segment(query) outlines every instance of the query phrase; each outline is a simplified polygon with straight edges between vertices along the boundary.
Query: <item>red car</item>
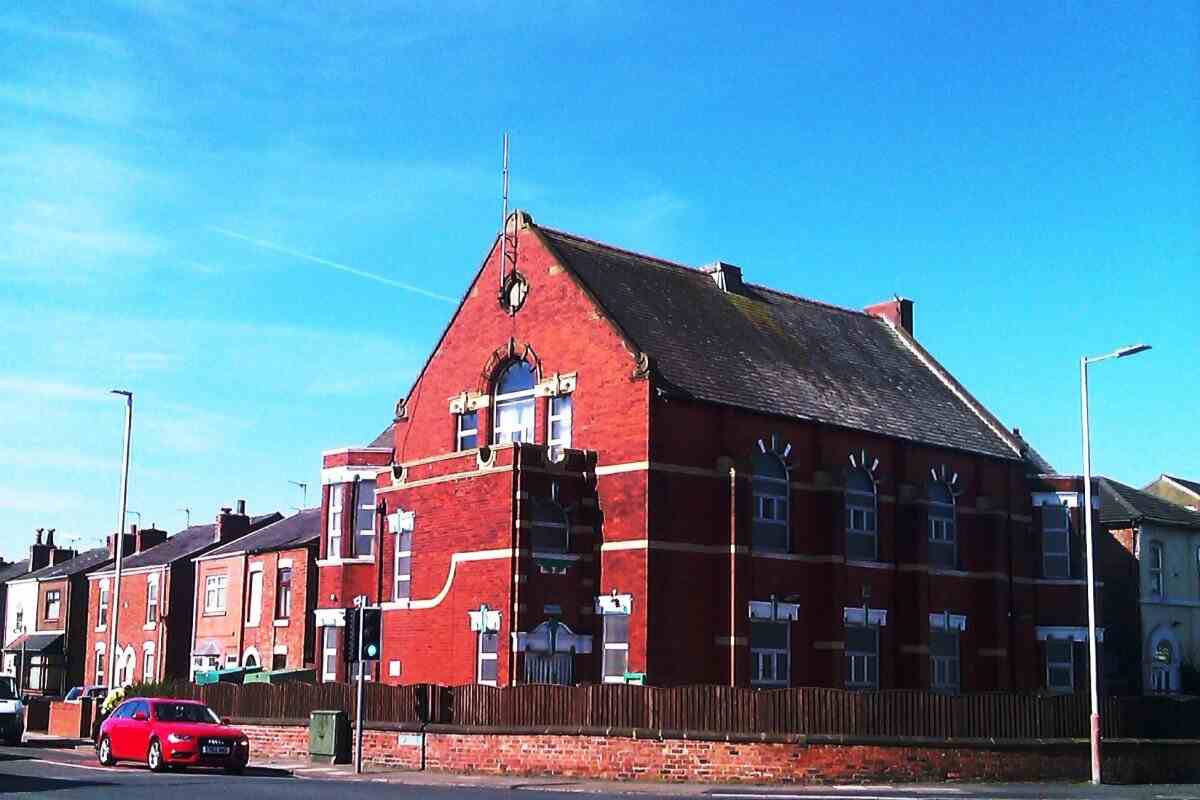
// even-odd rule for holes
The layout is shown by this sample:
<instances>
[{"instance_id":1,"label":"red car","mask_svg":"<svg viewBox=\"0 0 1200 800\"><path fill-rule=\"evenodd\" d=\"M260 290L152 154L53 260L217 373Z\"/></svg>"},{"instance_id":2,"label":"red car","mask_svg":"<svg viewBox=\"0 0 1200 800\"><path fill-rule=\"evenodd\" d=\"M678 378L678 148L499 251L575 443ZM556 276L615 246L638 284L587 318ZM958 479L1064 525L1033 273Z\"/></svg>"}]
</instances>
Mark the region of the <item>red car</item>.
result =
<instances>
[{"instance_id":1,"label":"red car","mask_svg":"<svg viewBox=\"0 0 1200 800\"><path fill-rule=\"evenodd\" d=\"M197 701L156 698L132 698L123 702L101 725L97 741L98 761L106 767L120 761L141 761L155 772L177 766L223 767L227 772L240 773L249 760L249 742L243 732L226 724L207 706Z\"/></svg>"}]
</instances>

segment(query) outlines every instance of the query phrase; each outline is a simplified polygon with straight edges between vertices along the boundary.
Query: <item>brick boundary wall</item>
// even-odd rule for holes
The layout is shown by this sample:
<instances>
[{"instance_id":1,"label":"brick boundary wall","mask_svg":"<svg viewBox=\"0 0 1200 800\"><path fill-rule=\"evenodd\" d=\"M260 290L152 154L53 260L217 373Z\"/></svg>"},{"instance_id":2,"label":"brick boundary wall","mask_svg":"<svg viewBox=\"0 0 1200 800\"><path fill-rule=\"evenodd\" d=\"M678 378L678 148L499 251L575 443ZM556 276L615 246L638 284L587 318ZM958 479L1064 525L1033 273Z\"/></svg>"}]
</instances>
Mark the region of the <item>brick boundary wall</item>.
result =
<instances>
[{"instance_id":1,"label":"brick boundary wall","mask_svg":"<svg viewBox=\"0 0 1200 800\"><path fill-rule=\"evenodd\" d=\"M364 729L364 765L396 769L515 776L545 776L645 782L693 782L737 784L850 784L857 783L1083 781L1090 777L1090 755L1087 740L849 740L832 737L724 737L713 734L624 730L601 735L594 733L455 728L451 726L377 725ZM1200 740L1109 740L1103 745L1106 783L1190 783L1200 781ZM251 760L308 761L308 729L304 723L270 724L239 724L251 741Z\"/></svg>"}]
</instances>

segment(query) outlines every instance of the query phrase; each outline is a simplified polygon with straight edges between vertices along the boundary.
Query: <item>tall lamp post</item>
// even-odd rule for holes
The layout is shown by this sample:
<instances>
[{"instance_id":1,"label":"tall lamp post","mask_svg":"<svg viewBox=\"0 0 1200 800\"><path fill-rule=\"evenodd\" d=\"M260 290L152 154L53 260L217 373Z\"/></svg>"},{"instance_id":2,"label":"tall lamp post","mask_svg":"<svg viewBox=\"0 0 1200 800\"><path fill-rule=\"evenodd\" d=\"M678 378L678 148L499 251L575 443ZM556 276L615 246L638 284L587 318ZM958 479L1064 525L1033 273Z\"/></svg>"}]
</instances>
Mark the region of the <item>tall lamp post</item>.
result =
<instances>
[{"instance_id":1,"label":"tall lamp post","mask_svg":"<svg viewBox=\"0 0 1200 800\"><path fill-rule=\"evenodd\" d=\"M1092 511L1089 408L1088 395L1088 365L1106 360L1131 356L1151 349L1150 345L1139 344L1121 348L1105 355L1093 357L1082 357L1080 361L1080 382L1082 417L1083 463L1084 473L1084 510L1087 575L1089 665L1091 712L1090 725L1091 767L1092 783L1098 786L1101 782L1101 769L1100 750L1101 728L1098 687L1095 581Z\"/></svg>"},{"instance_id":2,"label":"tall lamp post","mask_svg":"<svg viewBox=\"0 0 1200 800\"><path fill-rule=\"evenodd\" d=\"M117 661L118 627L120 611L120 594L123 554L123 548L125 521L127 514L127 497L130 457L133 407L133 393L126 390L113 389L111 393L125 397L126 405L123 456L123 467L120 496L120 510L116 535L115 564L112 615L112 629L109 662L109 687L110 691L117 687Z\"/></svg>"}]
</instances>

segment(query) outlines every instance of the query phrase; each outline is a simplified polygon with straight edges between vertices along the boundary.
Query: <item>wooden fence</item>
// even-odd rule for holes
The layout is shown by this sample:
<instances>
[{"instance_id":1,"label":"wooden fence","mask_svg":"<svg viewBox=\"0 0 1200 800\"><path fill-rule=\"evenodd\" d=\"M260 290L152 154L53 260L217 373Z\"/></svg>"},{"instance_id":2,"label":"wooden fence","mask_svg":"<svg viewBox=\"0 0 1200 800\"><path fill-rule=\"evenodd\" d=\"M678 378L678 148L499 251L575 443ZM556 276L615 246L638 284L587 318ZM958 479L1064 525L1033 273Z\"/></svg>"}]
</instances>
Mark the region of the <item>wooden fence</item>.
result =
<instances>
[{"instance_id":1,"label":"wooden fence","mask_svg":"<svg viewBox=\"0 0 1200 800\"><path fill-rule=\"evenodd\" d=\"M364 698L364 715L369 722L434 722L470 727L542 727L637 728L749 734L797 734L865 737L994 738L1000 739L1087 738L1090 712L1088 696L993 693L951 695L905 690L865 692L823 688L756 689L707 686L665 688L622 685L549 686L529 685L502 689L477 685L443 687L424 685L396 686L366 684ZM204 701L221 716L263 719L306 719L313 709L340 709L353 717L355 692L353 684L181 685L176 693ZM1106 738L1200 738L1200 698L1133 697L1105 699L1102 713Z\"/></svg>"}]
</instances>

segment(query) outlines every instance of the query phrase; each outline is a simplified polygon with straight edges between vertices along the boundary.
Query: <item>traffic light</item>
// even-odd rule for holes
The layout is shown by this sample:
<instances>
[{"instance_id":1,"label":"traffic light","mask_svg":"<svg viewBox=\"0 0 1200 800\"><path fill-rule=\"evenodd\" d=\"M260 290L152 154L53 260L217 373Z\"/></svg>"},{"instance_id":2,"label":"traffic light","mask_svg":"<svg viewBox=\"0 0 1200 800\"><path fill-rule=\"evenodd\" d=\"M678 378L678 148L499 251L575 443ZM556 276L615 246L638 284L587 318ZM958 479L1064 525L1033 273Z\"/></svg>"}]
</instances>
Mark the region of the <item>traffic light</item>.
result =
<instances>
[{"instance_id":1,"label":"traffic light","mask_svg":"<svg viewBox=\"0 0 1200 800\"><path fill-rule=\"evenodd\" d=\"M345 619L344 637L343 660L347 663L355 662L359 648L359 626L358 615L360 610L356 607L347 609Z\"/></svg>"},{"instance_id":2,"label":"traffic light","mask_svg":"<svg viewBox=\"0 0 1200 800\"><path fill-rule=\"evenodd\" d=\"M380 608L366 608L361 611L363 615L362 624L362 655L361 660L368 661L380 660L381 654L381 633L382 613Z\"/></svg>"}]
</instances>

